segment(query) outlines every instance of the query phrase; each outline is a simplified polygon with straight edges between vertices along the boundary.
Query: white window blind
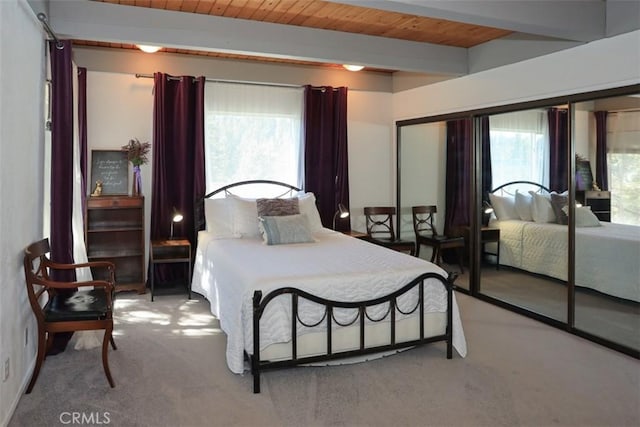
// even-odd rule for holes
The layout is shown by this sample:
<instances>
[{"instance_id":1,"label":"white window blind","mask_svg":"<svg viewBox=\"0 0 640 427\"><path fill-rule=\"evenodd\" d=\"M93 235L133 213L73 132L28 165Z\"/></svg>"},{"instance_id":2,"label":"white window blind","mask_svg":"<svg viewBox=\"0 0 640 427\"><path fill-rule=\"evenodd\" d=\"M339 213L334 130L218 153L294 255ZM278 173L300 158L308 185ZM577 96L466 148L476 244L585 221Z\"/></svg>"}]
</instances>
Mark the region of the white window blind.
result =
<instances>
[{"instance_id":1,"label":"white window blind","mask_svg":"<svg viewBox=\"0 0 640 427\"><path fill-rule=\"evenodd\" d=\"M207 82L205 88L205 162L207 193L232 182L256 179L267 179L280 181L299 186L302 182L303 166L303 145L302 124L304 92L302 88L295 88L211 82Z\"/></svg>"},{"instance_id":2,"label":"white window blind","mask_svg":"<svg viewBox=\"0 0 640 427\"><path fill-rule=\"evenodd\" d=\"M546 111L542 110L528 110L490 116L490 133L492 176L492 187L494 188L510 181L521 180L531 181L548 186L549 166L549 140L548 121Z\"/></svg>"},{"instance_id":3,"label":"white window blind","mask_svg":"<svg viewBox=\"0 0 640 427\"><path fill-rule=\"evenodd\" d=\"M613 222L634 225L640 225L640 200L638 196L640 189L640 112L635 111L609 113L607 117L607 156L609 189L611 193L611 218Z\"/></svg>"}]
</instances>

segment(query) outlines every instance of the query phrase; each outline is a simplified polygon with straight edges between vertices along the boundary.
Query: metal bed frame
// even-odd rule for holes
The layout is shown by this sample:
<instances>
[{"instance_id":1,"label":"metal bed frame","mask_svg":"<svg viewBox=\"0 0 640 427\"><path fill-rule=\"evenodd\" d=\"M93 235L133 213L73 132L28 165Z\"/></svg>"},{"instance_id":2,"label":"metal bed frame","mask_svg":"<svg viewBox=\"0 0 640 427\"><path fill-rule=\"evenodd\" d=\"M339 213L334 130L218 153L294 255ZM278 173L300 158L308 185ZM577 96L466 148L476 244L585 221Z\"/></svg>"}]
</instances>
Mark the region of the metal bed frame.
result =
<instances>
[{"instance_id":1,"label":"metal bed frame","mask_svg":"<svg viewBox=\"0 0 640 427\"><path fill-rule=\"evenodd\" d=\"M263 297L262 291L255 291L253 298L253 355L244 352L251 365L254 393L260 393L260 376L262 371L347 358L381 352L403 349L433 342L446 341L447 358L452 359L452 293L455 274L450 273L448 279L436 273L424 273L393 293L371 300L356 302L344 302L324 299L295 288L281 288L273 291ZM268 304L276 297L285 294L291 295L291 337L291 359L274 361L260 359L260 320ZM431 278L439 280L447 291L447 324L445 334L425 338L424 329L424 281ZM297 330L298 324L309 327L319 326L322 322L326 322L326 353L314 356L298 357ZM357 321L359 325L359 349L332 352L332 334L334 325L344 327L354 325ZM409 315L419 310L419 339L407 341L396 341L396 314ZM389 344L365 347L366 326L389 319L390 323ZM316 324L305 324L300 318L298 310L300 297L325 307L324 316ZM405 313L396 305L397 298L417 287L419 296L415 307ZM347 323L340 323L334 316L334 308L356 309L357 313L353 320ZM388 303L389 307L385 315L377 319L370 317L367 312L367 307Z\"/></svg>"},{"instance_id":2,"label":"metal bed frame","mask_svg":"<svg viewBox=\"0 0 640 427\"><path fill-rule=\"evenodd\" d=\"M287 287L274 290L264 296L261 290L255 290L253 297L253 345L254 351L252 355L245 351L245 357L249 360L253 377L253 393L260 393L261 373L264 371L348 358L382 352L395 351L434 342L446 341L446 359L452 359L452 312L453 284L458 274L450 273L447 278L437 273L429 272L420 275L401 288L387 295L366 301L348 302L325 299L296 288ZM280 295L291 295L291 358L284 360L262 360L260 356L260 320L270 302ZM429 279L435 279L441 282L447 293L447 316L445 333L437 336L425 337L424 324L424 282ZM322 322L326 322L326 352L319 355L298 357L298 325L309 327L320 326ZM354 350L338 351L334 352L332 348L332 338L335 327L345 327L355 325L357 321L359 330L359 348ZM403 316L411 315L417 311L419 319L419 338L406 341L397 341L396 336L396 328L399 314ZM365 347L367 327L383 321L390 321L390 334L388 344ZM284 194L301 190L296 187L285 183L267 180L250 180L227 185L208 194L198 202L196 206L203 206L205 198L209 198L221 192L229 193L232 188L245 185L266 184L281 186L287 189ZM324 314L320 320L314 324L306 324L300 318L298 308L301 299L324 306ZM418 300L412 310L402 311L397 304L398 298L416 288L418 289ZM357 311L354 319L346 323L341 323L335 318L334 309L352 309ZM386 313L380 318L372 318L367 312L367 308L382 304L389 304ZM196 221L200 230L205 225Z\"/></svg>"}]
</instances>

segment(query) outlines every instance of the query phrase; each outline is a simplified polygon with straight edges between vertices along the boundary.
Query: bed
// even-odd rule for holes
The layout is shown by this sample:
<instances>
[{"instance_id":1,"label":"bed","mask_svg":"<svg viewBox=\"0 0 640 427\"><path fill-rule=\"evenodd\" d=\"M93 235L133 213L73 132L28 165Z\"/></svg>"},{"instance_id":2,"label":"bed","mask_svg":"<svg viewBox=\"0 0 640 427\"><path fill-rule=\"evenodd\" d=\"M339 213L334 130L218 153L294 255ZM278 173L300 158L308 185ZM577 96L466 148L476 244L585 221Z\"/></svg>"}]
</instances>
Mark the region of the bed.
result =
<instances>
[{"instance_id":1,"label":"bed","mask_svg":"<svg viewBox=\"0 0 640 427\"><path fill-rule=\"evenodd\" d=\"M488 225L500 229L500 264L564 281L568 281L568 230L566 212L567 194L557 194L538 184L524 181L516 181L499 187L491 192L490 198L495 214ZM640 227L599 221L588 207L575 207L575 284L615 297L638 302L640 298Z\"/></svg>"},{"instance_id":2,"label":"bed","mask_svg":"<svg viewBox=\"0 0 640 427\"><path fill-rule=\"evenodd\" d=\"M432 263L327 229L322 227L313 194L302 192L290 185L269 181L270 185L285 186L288 192L257 200L238 196L233 192L236 188L266 181L250 181L223 187L208 195L204 201L206 227L198 232L192 289L201 294L210 302L211 312L219 319L221 328L227 336L226 362L232 372L242 374L248 366L253 376L254 392L260 392L260 375L265 370L309 364L347 363L375 358L425 343L446 341L446 357L451 359L453 347L463 358L466 354L466 344L455 297L452 290L454 277ZM287 212L288 206L281 215L265 215L262 202L283 199L283 206L295 198L299 214ZM297 221L292 227L300 236L287 240L289 221ZM274 221L281 227L278 234L265 219ZM304 223L302 232L294 227Z\"/></svg>"}]
</instances>

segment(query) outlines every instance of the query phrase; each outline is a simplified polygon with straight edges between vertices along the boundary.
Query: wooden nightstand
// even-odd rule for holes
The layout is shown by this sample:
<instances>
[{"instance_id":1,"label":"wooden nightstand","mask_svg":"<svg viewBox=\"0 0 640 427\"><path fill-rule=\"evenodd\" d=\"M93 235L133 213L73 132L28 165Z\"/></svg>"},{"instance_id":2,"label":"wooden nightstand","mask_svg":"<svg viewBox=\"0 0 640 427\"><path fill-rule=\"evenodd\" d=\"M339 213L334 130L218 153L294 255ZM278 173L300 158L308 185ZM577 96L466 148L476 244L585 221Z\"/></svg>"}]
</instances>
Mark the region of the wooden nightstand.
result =
<instances>
[{"instance_id":1,"label":"wooden nightstand","mask_svg":"<svg viewBox=\"0 0 640 427\"><path fill-rule=\"evenodd\" d=\"M170 240L152 240L150 247L150 277L151 301L154 301L154 293L155 289L154 282L154 268L156 264L171 263L186 263L188 270L187 282L188 298L191 299L191 246L189 241L185 239L174 239Z\"/></svg>"},{"instance_id":2,"label":"wooden nightstand","mask_svg":"<svg viewBox=\"0 0 640 427\"><path fill-rule=\"evenodd\" d=\"M499 270L500 248L500 228L483 227L481 229L481 237L482 251L482 255L486 254L485 247L485 243L496 242L496 253L494 254L496 257L496 269Z\"/></svg>"},{"instance_id":3,"label":"wooden nightstand","mask_svg":"<svg viewBox=\"0 0 640 427\"><path fill-rule=\"evenodd\" d=\"M485 250L485 244L488 243L495 242L497 248L495 254L491 254L496 256L496 269L499 270L500 248L500 229L486 226L482 226L481 229L481 237L482 253L483 259L485 254L489 254ZM464 230L464 236L467 247L469 247L470 239L470 228L466 227Z\"/></svg>"}]
</instances>

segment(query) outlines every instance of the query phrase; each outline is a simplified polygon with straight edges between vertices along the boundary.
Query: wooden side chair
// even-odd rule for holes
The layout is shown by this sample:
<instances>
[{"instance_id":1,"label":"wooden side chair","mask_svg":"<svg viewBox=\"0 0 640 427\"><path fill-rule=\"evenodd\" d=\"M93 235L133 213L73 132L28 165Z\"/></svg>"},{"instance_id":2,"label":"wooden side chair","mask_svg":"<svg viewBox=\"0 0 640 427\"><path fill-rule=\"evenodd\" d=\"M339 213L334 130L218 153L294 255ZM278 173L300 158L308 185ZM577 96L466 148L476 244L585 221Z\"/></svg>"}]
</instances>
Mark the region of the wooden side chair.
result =
<instances>
[{"instance_id":1,"label":"wooden side chair","mask_svg":"<svg viewBox=\"0 0 640 427\"><path fill-rule=\"evenodd\" d=\"M35 368L26 392L28 395L32 390L38 377L40 369L56 333L89 330L105 330L102 347L102 362L104 371L111 388L115 386L108 364L108 346L110 342L113 348L117 349L112 336L113 322L114 264L110 262L93 262L73 264L62 264L52 262L47 255L50 251L50 246L47 238L29 245L24 251L24 267L28 298L38 324L38 344ZM93 271L105 269L107 280L98 280L79 282L58 282L50 278L50 270L73 270L89 266Z\"/></svg>"},{"instance_id":2,"label":"wooden side chair","mask_svg":"<svg viewBox=\"0 0 640 427\"><path fill-rule=\"evenodd\" d=\"M412 207L413 224L416 241L416 256L419 256L421 244L432 247L432 252L431 261L441 266L442 264L442 251L449 249L456 249L461 272L464 272L463 262L465 242L464 237L449 237L444 235L438 234L434 224L434 217L437 212L437 207L435 205L417 206Z\"/></svg>"},{"instance_id":3,"label":"wooden side chair","mask_svg":"<svg viewBox=\"0 0 640 427\"><path fill-rule=\"evenodd\" d=\"M368 239L370 242L384 246L397 251L407 252L411 255L415 255L415 245L413 241L397 240L393 224L393 217L396 213L396 207L364 207L364 213L366 220L366 228Z\"/></svg>"}]
</instances>

